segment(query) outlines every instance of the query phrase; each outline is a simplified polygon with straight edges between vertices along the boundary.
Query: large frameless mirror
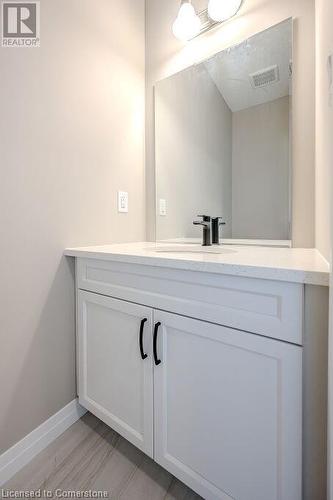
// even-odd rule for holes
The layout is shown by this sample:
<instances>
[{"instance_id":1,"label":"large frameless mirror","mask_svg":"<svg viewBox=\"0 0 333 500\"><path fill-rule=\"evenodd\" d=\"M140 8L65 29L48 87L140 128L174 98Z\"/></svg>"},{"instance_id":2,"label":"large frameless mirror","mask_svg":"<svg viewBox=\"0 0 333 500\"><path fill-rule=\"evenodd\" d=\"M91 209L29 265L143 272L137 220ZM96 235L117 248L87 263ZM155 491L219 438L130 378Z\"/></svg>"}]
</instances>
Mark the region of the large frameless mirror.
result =
<instances>
[{"instance_id":1,"label":"large frameless mirror","mask_svg":"<svg viewBox=\"0 0 333 500\"><path fill-rule=\"evenodd\" d=\"M218 53L209 59L157 83L155 90L156 208L156 240L171 242L199 242L201 238L200 227L192 224L199 214L223 218L222 239L225 243L247 242L289 245L291 236L291 149L292 85L292 20L289 19L244 41L240 44Z\"/></svg>"}]
</instances>

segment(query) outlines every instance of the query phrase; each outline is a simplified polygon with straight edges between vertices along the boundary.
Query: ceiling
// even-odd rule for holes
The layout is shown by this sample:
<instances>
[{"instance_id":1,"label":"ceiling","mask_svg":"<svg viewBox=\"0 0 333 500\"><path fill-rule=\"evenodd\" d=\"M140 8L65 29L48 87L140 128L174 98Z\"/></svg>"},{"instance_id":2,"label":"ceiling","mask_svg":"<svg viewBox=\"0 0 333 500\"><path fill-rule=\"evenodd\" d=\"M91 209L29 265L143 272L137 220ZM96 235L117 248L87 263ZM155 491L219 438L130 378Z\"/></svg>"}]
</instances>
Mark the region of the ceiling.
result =
<instances>
[{"instance_id":1,"label":"ceiling","mask_svg":"<svg viewBox=\"0 0 333 500\"><path fill-rule=\"evenodd\" d=\"M277 99L291 94L290 62L292 61L292 19L288 20L250 38L239 45L223 51L203 63L232 112L234 112ZM262 88L254 88L251 83L250 74L278 64L279 72L279 81Z\"/></svg>"}]
</instances>

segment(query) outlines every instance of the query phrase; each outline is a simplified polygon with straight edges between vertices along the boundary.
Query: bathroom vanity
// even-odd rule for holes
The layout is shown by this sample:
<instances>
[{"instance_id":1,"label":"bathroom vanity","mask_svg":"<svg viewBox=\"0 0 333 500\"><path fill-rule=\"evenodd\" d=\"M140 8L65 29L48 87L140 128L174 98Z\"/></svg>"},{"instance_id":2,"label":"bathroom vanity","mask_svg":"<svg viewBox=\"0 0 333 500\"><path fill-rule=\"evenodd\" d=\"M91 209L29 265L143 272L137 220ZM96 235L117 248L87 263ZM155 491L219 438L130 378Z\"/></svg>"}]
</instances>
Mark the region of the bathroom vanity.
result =
<instances>
[{"instance_id":1,"label":"bathroom vanity","mask_svg":"<svg viewBox=\"0 0 333 500\"><path fill-rule=\"evenodd\" d=\"M155 84L155 139L156 221L154 232L158 243L142 243L67 250L66 255L76 257L78 391L81 404L207 500L326 500L327 351L329 270L327 263L315 249L292 249L292 163L293 19L288 19ZM201 229L204 248L199 246Z\"/></svg>"},{"instance_id":2,"label":"bathroom vanity","mask_svg":"<svg viewBox=\"0 0 333 500\"><path fill-rule=\"evenodd\" d=\"M321 424L321 415L325 410L325 349L327 320L323 303L327 300L328 266L316 250L248 247L235 246L211 251L193 252L177 245L133 244L67 249L65 254L76 258L78 392L81 404L207 500L301 500L322 497L312 495L323 487L321 478L313 477L314 467L325 466L324 446L325 432Z\"/></svg>"}]
</instances>

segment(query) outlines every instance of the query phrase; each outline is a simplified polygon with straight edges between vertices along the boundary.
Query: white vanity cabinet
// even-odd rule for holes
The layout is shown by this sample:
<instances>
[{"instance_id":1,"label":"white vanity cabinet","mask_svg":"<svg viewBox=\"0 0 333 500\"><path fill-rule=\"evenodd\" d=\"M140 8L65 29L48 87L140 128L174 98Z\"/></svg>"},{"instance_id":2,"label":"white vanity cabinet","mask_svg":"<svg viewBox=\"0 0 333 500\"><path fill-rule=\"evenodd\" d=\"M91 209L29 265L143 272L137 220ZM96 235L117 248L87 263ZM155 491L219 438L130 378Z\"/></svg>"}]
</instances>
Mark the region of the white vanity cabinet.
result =
<instances>
[{"instance_id":1,"label":"white vanity cabinet","mask_svg":"<svg viewBox=\"0 0 333 500\"><path fill-rule=\"evenodd\" d=\"M152 309L83 291L78 292L78 352L79 398L81 404L151 457L153 456L153 373L152 356L145 353L151 353L152 339L150 334L152 323ZM142 357L140 349L140 334L142 338Z\"/></svg>"},{"instance_id":2,"label":"white vanity cabinet","mask_svg":"<svg viewBox=\"0 0 333 500\"><path fill-rule=\"evenodd\" d=\"M298 285L164 269L79 258L77 263L79 402L207 500L302 500L302 347L290 341L280 341L281 336L290 336L291 340L301 339L303 286ZM256 333L255 324L262 329ZM209 313L214 320L208 322Z\"/></svg>"},{"instance_id":3,"label":"white vanity cabinet","mask_svg":"<svg viewBox=\"0 0 333 500\"><path fill-rule=\"evenodd\" d=\"M154 459L161 465L194 489L206 499L241 500L300 500L301 408L301 365L302 351L299 347L241 332L220 326L163 312L154 312L154 321L161 324L159 355L162 363L154 368L154 407L155 437Z\"/></svg>"}]
</instances>

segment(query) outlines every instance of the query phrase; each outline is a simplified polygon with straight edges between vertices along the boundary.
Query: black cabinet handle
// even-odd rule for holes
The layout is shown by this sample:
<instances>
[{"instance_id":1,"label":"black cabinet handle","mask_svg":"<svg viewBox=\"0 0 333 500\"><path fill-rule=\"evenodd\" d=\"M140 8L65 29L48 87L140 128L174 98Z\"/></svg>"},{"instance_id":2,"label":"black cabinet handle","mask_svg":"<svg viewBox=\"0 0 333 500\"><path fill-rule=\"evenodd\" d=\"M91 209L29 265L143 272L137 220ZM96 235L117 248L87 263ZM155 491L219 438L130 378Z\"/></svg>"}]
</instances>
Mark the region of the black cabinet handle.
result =
<instances>
[{"instance_id":1,"label":"black cabinet handle","mask_svg":"<svg viewBox=\"0 0 333 500\"><path fill-rule=\"evenodd\" d=\"M149 356L144 352L143 343L143 336L145 323L148 321L147 318L146 318L141 321L140 329L139 340L140 352L142 360L144 360Z\"/></svg>"},{"instance_id":2,"label":"black cabinet handle","mask_svg":"<svg viewBox=\"0 0 333 500\"><path fill-rule=\"evenodd\" d=\"M157 349L157 341L159 326L160 328L161 324L159 321L157 324L156 322L154 329L153 346L153 350L155 365L157 366L161 364L161 360L159 358L158 360Z\"/></svg>"}]
</instances>

